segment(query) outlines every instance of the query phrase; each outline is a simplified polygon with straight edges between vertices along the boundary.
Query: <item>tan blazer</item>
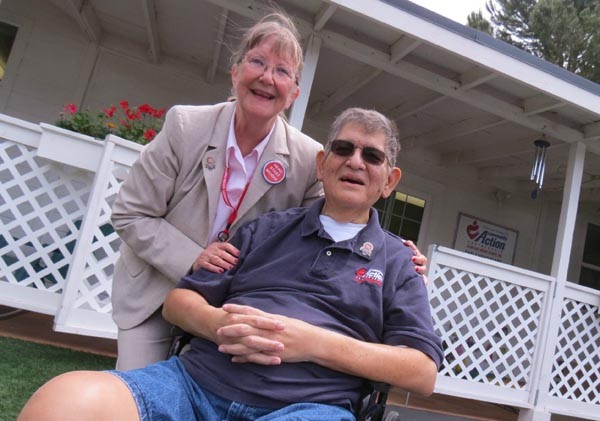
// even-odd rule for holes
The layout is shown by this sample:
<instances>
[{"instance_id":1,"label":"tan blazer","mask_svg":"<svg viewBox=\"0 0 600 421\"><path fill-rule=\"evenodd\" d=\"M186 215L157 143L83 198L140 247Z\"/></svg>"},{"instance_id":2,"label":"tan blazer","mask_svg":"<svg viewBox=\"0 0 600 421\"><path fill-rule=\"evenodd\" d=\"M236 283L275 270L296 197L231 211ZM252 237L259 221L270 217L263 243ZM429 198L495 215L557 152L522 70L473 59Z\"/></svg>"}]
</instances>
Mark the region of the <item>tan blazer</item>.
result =
<instances>
[{"instance_id":1,"label":"tan blazer","mask_svg":"<svg viewBox=\"0 0 600 421\"><path fill-rule=\"evenodd\" d=\"M193 263L207 245L215 217L225 163L225 151L230 123L236 104L229 102L210 106L175 106L167 114L163 129L152 143L145 147L121 188L113 207L112 223L123 241L120 257L115 268L112 293L113 317L120 329L127 329L137 326L157 310L177 281L189 271ZM238 214L238 218L232 227L232 234L242 224L266 212L309 204L322 195L322 185L316 180L315 155L323 146L278 118L272 135L262 155ZM263 164L276 159L287 168L287 176L280 184L271 185L262 177Z\"/></svg>"}]
</instances>

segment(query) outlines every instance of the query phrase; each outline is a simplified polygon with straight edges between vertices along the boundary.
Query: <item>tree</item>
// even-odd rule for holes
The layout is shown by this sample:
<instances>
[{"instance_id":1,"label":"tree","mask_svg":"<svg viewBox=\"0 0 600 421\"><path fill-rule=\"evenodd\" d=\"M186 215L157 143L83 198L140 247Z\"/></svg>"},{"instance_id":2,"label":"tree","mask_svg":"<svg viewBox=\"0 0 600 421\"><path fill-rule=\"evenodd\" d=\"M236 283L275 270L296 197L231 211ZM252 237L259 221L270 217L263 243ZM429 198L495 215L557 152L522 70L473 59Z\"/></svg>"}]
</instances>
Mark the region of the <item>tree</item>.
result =
<instances>
[{"instance_id":1,"label":"tree","mask_svg":"<svg viewBox=\"0 0 600 421\"><path fill-rule=\"evenodd\" d=\"M529 24L531 11L536 4L536 0L488 0L486 4L486 8L491 17L494 36L502 40L529 52L534 52L533 44L536 42L536 38L532 32Z\"/></svg>"},{"instance_id":2,"label":"tree","mask_svg":"<svg viewBox=\"0 0 600 421\"><path fill-rule=\"evenodd\" d=\"M482 11L480 10L476 12L474 11L469 14L467 18L467 25L482 32L488 33L489 35L493 35L492 27L489 21L483 17Z\"/></svg>"},{"instance_id":3,"label":"tree","mask_svg":"<svg viewBox=\"0 0 600 421\"><path fill-rule=\"evenodd\" d=\"M530 18L532 32L540 42L536 45L536 51L538 55L558 65L592 80L600 82L600 0L540 0L533 9Z\"/></svg>"},{"instance_id":4,"label":"tree","mask_svg":"<svg viewBox=\"0 0 600 421\"><path fill-rule=\"evenodd\" d=\"M475 28L489 33L502 40L587 78L600 83L600 0L488 0L486 8L491 17L491 23L473 11L468 18L468 25ZM486 30L485 22L490 23L491 31Z\"/></svg>"}]
</instances>

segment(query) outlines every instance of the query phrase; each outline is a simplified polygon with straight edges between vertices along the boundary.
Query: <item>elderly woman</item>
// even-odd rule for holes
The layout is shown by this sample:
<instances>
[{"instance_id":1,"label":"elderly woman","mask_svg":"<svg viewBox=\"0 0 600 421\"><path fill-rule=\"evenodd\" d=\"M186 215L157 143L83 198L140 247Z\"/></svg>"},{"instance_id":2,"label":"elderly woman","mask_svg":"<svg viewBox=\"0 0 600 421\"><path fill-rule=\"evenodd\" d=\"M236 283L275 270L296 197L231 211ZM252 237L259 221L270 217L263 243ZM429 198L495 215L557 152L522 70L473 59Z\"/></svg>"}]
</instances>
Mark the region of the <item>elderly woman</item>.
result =
<instances>
[{"instance_id":1,"label":"elderly woman","mask_svg":"<svg viewBox=\"0 0 600 421\"><path fill-rule=\"evenodd\" d=\"M316 178L314 156L322 148L320 144L289 125L281 116L298 97L303 58L297 31L292 21L280 12L265 17L247 31L232 58L231 75L235 100L211 106L175 106L167 114L164 127L155 140L145 148L123 185L113 207L112 223L123 241L120 258L115 267L112 295L113 317L118 327L118 369L125 370L141 367L166 358L171 341L171 326L161 317L161 307L166 296L178 280L192 270L202 268L215 272L224 272L236 264L239 251L227 241L240 225L266 212L310 204L322 195L322 185ZM416 250L416 264L426 264L426 259Z\"/></svg>"}]
</instances>

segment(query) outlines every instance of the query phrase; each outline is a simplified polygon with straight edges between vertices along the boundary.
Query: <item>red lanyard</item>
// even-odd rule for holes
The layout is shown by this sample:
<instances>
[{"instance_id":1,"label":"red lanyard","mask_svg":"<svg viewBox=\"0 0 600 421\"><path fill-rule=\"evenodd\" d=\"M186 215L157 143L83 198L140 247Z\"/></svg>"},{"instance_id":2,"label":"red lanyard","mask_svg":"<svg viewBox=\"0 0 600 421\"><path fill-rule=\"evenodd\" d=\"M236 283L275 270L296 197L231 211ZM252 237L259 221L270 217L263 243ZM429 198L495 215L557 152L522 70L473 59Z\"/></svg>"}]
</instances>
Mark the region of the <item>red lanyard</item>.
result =
<instances>
[{"instance_id":1,"label":"red lanyard","mask_svg":"<svg viewBox=\"0 0 600 421\"><path fill-rule=\"evenodd\" d=\"M229 239L229 230L237 217L238 211L248 189L250 182L247 182L236 206L232 206L228 196L227 190L227 186L229 178L230 173L229 166L226 166L221 185L221 193L223 200L227 206L233 210L227 220L225 228L217 234L218 241L224 242Z\"/></svg>"}]
</instances>

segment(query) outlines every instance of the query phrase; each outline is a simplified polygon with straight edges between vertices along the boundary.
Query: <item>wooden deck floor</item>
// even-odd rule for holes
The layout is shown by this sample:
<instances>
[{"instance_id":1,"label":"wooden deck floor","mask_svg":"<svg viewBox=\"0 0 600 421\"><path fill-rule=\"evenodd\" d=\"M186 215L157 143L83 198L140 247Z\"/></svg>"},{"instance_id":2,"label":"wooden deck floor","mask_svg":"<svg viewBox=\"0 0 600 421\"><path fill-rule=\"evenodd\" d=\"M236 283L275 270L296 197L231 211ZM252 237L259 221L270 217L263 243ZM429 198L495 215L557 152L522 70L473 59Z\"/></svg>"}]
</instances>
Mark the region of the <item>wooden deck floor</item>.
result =
<instances>
[{"instance_id":1,"label":"wooden deck floor","mask_svg":"<svg viewBox=\"0 0 600 421\"><path fill-rule=\"evenodd\" d=\"M9 337L58 346L115 357L117 349L115 340L96 338L57 332L52 331L53 321L52 316L26 311L22 311L8 317L0 317L0 336ZM388 404L398 407L404 407L460 417L454 419L477 420L516 421L518 416L512 410L484 402L458 398L436 394L426 398L408 394L400 390L393 390L388 399ZM0 306L0 316L10 310L8 307Z\"/></svg>"},{"instance_id":2,"label":"wooden deck floor","mask_svg":"<svg viewBox=\"0 0 600 421\"><path fill-rule=\"evenodd\" d=\"M58 346L93 353L114 357L116 357L117 351L116 340L90 337L53 331L53 317L48 315L26 311L21 311L13 315L6 317L1 316L12 309L2 306L0 306L0 336L9 337L40 343Z\"/></svg>"}]
</instances>

